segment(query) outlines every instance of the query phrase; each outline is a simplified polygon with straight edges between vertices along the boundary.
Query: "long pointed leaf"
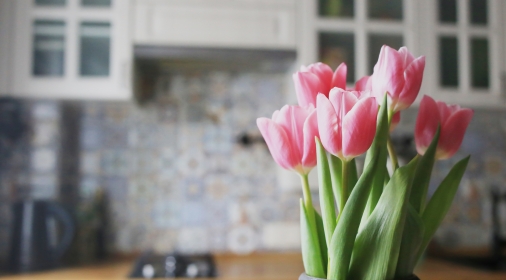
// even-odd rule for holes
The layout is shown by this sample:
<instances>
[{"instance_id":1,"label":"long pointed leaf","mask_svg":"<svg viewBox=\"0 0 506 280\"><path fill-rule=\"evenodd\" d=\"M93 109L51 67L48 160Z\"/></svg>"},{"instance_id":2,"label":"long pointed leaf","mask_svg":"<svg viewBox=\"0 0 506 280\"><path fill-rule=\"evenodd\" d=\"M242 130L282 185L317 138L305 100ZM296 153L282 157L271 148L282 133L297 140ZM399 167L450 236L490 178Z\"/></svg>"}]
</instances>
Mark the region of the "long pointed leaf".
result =
<instances>
[{"instance_id":1,"label":"long pointed leaf","mask_svg":"<svg viewBox=\"0 0 506 280\"><path fill-rule=\"evenodd\" d=\"M304 266L306 274L314 277L323 278L325 277L325 273L320 248L317 231L315 227L312 227L309 221L309 214L315 211L308 212L301 198L300 202L301 212L301 246Z\"/></svg>"},{"instance_id":2,"label":"long pointed leaf","mask_svg":"<svg viewBox=\"0 0 506 280\"><path fill-rule=\"evenodd\" d=\"M388 133L388 121L386 101L385 97L378 116L379 120L375 138L371 147L371 156L368 163L353 190L341 214L340 213L336 228L332 237L331 244L329 248L329 260L328 279L339 280L344 280L348 278L348 272L356 237L360 223L360 220L368 199L368 195L370 191L374 175L378 170L381 147L385 146Z\"/></svg>"},{"instance_id":3,"label":"long pointed leaf","mask_svg":"<svg viewBox=\"0 0 506 280\"><path fill-rule=\"evenodd\" d=\"M342 186L341 187L342 179L342 161L337 157L331 154L328 154L328 159L331 177L332 186L335 200L337 205L338 209L341 210L343 209L344 205L339 205L341 204L341 200Z\"/></svg>"},{"instance_id":4,"label":"long pointed leaf","mask_svg":"<svg viewBox=\"0 0 506 280\"><path fill-rule=\"evenodd\" d=\"M410 196L410 203L418 213L422 213L425 206L425 202L432 171L435 160L435 156L437 148L437 144L439 139L440 133L440 128L439 126L431 143L423 156L421 157L420 162L415 173L415 177L413 183L412 192Z\"/></svg>"},{"instance_id":5,"label":"long pointed leaf","mask_svg":"<svg viewBox=\"0 0 506 280\"><path fill-rule=\"evenodd\" d=\"M318 241L319 241L322 263L324 270L325 275L327 271L328 259L328 248L325 237L325 233L323 223L322 217L320 215L316 210L314 210L316 227L317 229Z\"/></svg>"},{"instance_id":6,"label":"long pointed leaf","mask_svg":"<svg viewBox=\"0 0 506 280\"><path fill-rule=\"evenodd\" d=\"M373 280L380 279L392 279L395 274L405 220L407 206L409 202L409 194L415 169L417 164L416 159L407 165L396 170L392 178L389 183L385 188L381 197L375 209L369 218L366 225L358 235L355 244L352 261L350 269L349 279Z\"/></svg>"},{"instance_id":7,"label":"long pointed leaf","mask_svg":"<svg viewBox=\"0 0 506 280\"><path fill-rule=\"evenodd\" d=\"M470 155L455 164L443 181L441 183L435 193L434 193L422 215L422 220L425 226L425 230L423 240L420 249L418 253L417 260L421 257L430 240L436 231L449 209L454 198L461 180L463 176L470 158Z\"/></svg>"},{"instance_id":8,"label":"long pointed leaf","mask_svg":"<svg viewBox=\"0 0 506 280\"><path fill-rule=\"evenodd\" d=\"M330 242L331 238L336 226L336 214L334 204L334 200L329 166L327 158L326 151L317 137L316 140L317 157L318 165L319 193L321 210L322 214L323 226L325 235L325 239L327 246L330 246Z\"/></svg>"},{"instance_id":9,"label":"long pointed leaf","mask_svg":"<svg viewBox=\"0 0 506 280\"><path fill-rule=\"evenodd\" d=\"M417 263L417 255L421 245L423 238L425 227L421 218L417 211L413 207L410 203L407 208L408 210L406 220L404 228L396 271L395 276L400 279L408 276L412 274L415 267Z\"/></svg>"}]
</instances>

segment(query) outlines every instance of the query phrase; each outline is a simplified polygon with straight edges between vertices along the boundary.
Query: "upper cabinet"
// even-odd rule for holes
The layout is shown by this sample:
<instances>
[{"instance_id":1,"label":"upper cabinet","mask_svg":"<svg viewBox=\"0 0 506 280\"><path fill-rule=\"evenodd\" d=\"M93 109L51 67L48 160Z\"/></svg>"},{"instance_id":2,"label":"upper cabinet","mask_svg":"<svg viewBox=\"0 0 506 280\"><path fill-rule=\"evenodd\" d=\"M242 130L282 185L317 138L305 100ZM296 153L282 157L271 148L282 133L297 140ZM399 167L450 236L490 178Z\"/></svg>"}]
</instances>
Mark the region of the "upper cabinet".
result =
<instances>
[{"instance_id":1,"label":"upper cabinet","mask_svg":"<svg viewBox=\"0 0 506 280\"><path fill-rule=\"evenodd\" d=\"M134 17L133 39L135 44L144 45L164 45L190 47L268 49L296 49L295 32L295 9L296 5L294 0L173 0L135 0L133 9Z\"/></svg>"},{"instance_id":2,"label":"upper cabinet","mask_svg":"<svg viewBox=\"0 0 506 280\"><path fill-rule=\"evenodd\" d=\"M131 79L132 45L129 33L129 0L17 0L11 8L15 29L10 31L11 57L9 62L9 82L7 86L7 93L20 97L78 99L127 99L131 97Z\"/></svg>"},{"instance_id":3,"label":"upper cabinet","mask_svg":"<svg viewBox=\"0 0 506 280\"><path fill-rule=\"evenodd\" d=\"M504 40L505 36L504 21L506 13L504 0L434 0L432 1L421 1L420 6L421 21L420 28L420 43L428 54L425 75L426 81L422 90L433 93L443 100L450 102L456 102L472 106L504 106L505 102L502 81L505 69Z\"/></svg>"},{"instance_id":4,"label":"upper cabinet","mask_svg":"<svg viewBox=\"0 0 506 280\"><path fill-rule=\"evenodd\" d=\"M426 66L421 94L429 94L440 100L474 107L487 106L504 106L505 102L501 95L501 80L506 67L506 62L502 51L505 46L504 20L506 13L506 3L500 0L438 0L420 1L398 0L314 0L312 1L301 1L299 9L300 20L297 27L301 35L298 46L300 64L307 64L317 61L325 62L335 68L343 61L348 65L348 74L347 78L349 86L364 75L370 75L377 60L381 46L385 44L397 49L405 45L415 56L426 55Z\"/></svg>"}]
</instances>

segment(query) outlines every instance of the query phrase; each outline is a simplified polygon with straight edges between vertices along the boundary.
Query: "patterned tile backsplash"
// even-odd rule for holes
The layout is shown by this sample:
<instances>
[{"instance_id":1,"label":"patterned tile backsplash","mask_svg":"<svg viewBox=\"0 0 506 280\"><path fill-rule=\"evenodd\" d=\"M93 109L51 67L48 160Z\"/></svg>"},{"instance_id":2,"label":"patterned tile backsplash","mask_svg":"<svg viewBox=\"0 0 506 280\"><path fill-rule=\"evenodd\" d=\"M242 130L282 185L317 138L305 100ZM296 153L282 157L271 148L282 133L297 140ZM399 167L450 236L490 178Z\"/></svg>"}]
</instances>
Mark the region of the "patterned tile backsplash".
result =
<instances>
[{"instance_id":1,"label":"patterned tile backsplash","mask_svg":"<svg viewBox=\"0 0 506 280\"><path fill-rule=\"evenodd\" d=\"M259 136L255 121L258 116L269 116L284 104L289 85L285 74L215 71L206 72L172 73L166 77L166 86L151 104L141 105L130 102L113 102L34 100L1 100L0 115L12 114L10 118L0 117L0 252L5 252L9 241L9 203L16 199L29 198L58 199L73 210L80 227L77 242L89 241L86 231L95 225L92 214L98 193L104 192L107 200L107 249L117 252L130 252L148 249L163 251L178 250L184 252L232 251L238 253L248 253L259 250L299 250L298 222L300 190L282 189L278 184L276 166L264 144L241 145L236 139L244 133ZM436 237L445 246L486 246L491 240L490 190L496 187L506 191L506 141L506 111L478 110L457 156L450 160L437 163L436 175L431 185L432 191L455 161L468 153L472 155L471 163L460 188L455 202ZM397 133L411 133L415 110L406 112ZM83 255L87 248L77 245L75 249Z\"/></svg>"}]
</instances>

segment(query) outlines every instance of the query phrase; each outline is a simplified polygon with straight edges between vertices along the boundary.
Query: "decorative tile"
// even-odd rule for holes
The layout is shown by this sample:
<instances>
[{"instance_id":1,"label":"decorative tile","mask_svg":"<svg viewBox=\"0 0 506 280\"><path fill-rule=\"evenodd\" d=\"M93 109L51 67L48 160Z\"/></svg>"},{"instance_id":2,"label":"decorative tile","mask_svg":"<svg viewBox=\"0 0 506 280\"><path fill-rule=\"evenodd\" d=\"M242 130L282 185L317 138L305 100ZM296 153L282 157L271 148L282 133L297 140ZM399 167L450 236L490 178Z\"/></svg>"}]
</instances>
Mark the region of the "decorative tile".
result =
<instances>
[{"instance_id":1,"label":"decorative tile","mask_svg":"<svg viewBox=\"0 0 506 280\"><path fill-rule=\"evenodd\" d=\"M59 136L58 125L56 122L44 122L38 124L34 126L33 131L34 129L32 142L34 146L39 146L58 145L57 141Z\"/></svg>"},{"instance_id":2,"label":"decorative tile","mask_svg":"<svg viewBox=\"0 0 506 280\"><path fill-rule=\"evenodd\" d=\"M46 121L54 121L59 119L60 114L59 105L57 102L45 101L39 101L34 103L32 108L34 120L39 121L45 120Z\"/></svg>"},{"instance_id":3,"label":"decorative tile","mask_svg":"<svg viewBox=\"0 0 506 280\"><path fill-rule=\"evenodd\" d=\"M231 152L234 142L234 138L231 129L227 127L217 126L210 125L206 128L203 139L204 146L204 150L208 153L213 154L226 154Z\"/></svg>"},{"instance_id":4,"label":"decorative tile","mask_svg":"<svg viewBox=\"0 0 506 280\"><path fill-rule=\"evenodd\" d=\"M130 174L131 168L131 154L125 150L106 150L102 152L101 163L102 171L104 175L113 176L125 176Z\"/></svg>"},{"instance_id":5,"label":"decorative tile","mask_svg":"<svg viewBox=\"0 0 506 280\"><path fill-rule=\"evenodd\" d=\"M158 169L158 163L155 159L159 156L159 152L155 150L137 150L131 155L132 167L131 172L136 174L143 175L153 175Z\"/></svg>"},{"instance_id":6,"label":"decorative tile","mask_svg":"<svg viewBox=\"0 0 506 280\"><path fill-rule=\"evenodd\" d=\"M129 182L127 178L123 177L115 176L108 176L106 177L102 177L100 182L99 182L106 192L108 199L119 202L124 203L127 199L128 190L128 186Z\"/></svg>"},{"instance_id":7,"label":"decorative tile","mask_svg":"<svg viewBox=\"0 0 506 280\"><path fill-rule=\"evenodd\" d=\"M158 174L161 180L168 181L173 180L177 176L178 160L177 152L171 148L161 148L156 158L155 158L158 163Z\"/></svg>"},{"instance_id":8,"label":"decorative tile","mask_svg":"<svg viewBox=\"0 0 506 280\"><path fill-rule=\"evenodd\" d=\"M128 146L136 148L155 148L159 146L157 134L158 132L158 127L152 126L145 126L141 127L139 126L135 126L130 129L128 133Z\"/></svg>"},{"instance_id":9,"label":"decorative tile","mask_svg":"<svg viewBox=\"0 0 506 280\"><path fill-rule=\"evenodd\" d=\"M182 223L181 217L182 205L181 201L173 199L162 197L157 200L154 204L153 212L152 213L152 217L157 228L167 229L168 228L179 228Z\"/></svg>"},{"instance_id":10,"label":"decorative tile","mask_svg":"<svg viewBox=\"0 0 506 280\"><path fill-rule=\"evenodd\" d=\"M253 252L258 248L259 242L259 238L258 234L252 226L246 225L240 225L242 226L237 226L230 229L227 236L227 246L230 251L237 254L249 254Z\"/></svg>"},{"instance_id":11,"label":"decorative tile","mask_svg":"<svg viewBox=\"0 0 506 280\"><path fill-rule=\"evenodd\" d=\"M261 236L262 242L262 248L270 250L292 250L300 248L300 243L301 239L300 234L300 224L297 222L279 222L275 223L266 223L263 228Z\"/></svg>"},{"instance_id":12,"label":"decorative tile","mask_svg":"<svg viewBox=\"0 0 506 280\"><path fill-rule=\"evenodd\" d=\"M229 189L232 185L231 184L231 178L227 176L223 175L211 175L206 178L205 183L206 193L208 199L217 200L223 200L227 198L230 192Z\"/></svg>"},{"instance_id":13,"label":"decorative tile","mask_svg":"<svg viewBox=\"0 0 506 280\"><path fill-rule=\"evenodd\" d=\"M178 252L191 254L208 252L209 248L209 242L208 238L207 229L202 227L190 227L188 228L182 228L179 232L177 243L176 247Z\"/></svg>"},{"instance_id":14,"label":"decorative tile","mask_svg":"<svg viewBox=\"0 0 506 280\"><path fill-rule=\"evenodd\" d=\"M100 173L101 161L101 156L97 151L93 152L85 151L81 153L80 160L80 170L82 174L93 175L97 175Z\"/></svg>"},{"instance_id":15,"label":"decorative tile","mask_svg":"<svg viewBox=\"0 0 506 280\"><path fill-rule=\"evenodd\" d=\"M205 155L201 152L197 150L190 150L185 153L180 155L177 159L178 170L181 175L185 177L188 176L195 176L200 177L206 173L207 169L206 163L206 159Z\"/></svg>"},{"instance_id":16,"label":"decorative tile","mask_svg":"<svg viewBox=\"0 0 506 280\"><path fill-rule=\"evenodd\" d=\"M53 149L42 148L32 151L32 169L37 172L40 173L54 172L56 168L57 160L57 152Z\"/></svg>"},{"instance_id":17,"label":"decorative tile","mask_svg":"<svg viewBox=\"0 0 506 280\"><path fill-rule=\"evenodd\" d=\"M205 194L204 191L204 183L201 178L193 177L189 177L181 181L181 188L184 190L185 196L188 200L199 200L203 198Z\"/></svg>"},{"instance_id":18,"label":"decorative tile","mask_svg":"<svg viewBox=\"0 0 506 280\"><path fill-rule=\"evenodd\" d=\"M123 126L115 125L107 125L103 127L103 147L108 148L115 149L128 148L128 131L127 127Z\"/></svg>"},{"instance_id":19,"label":"decorative tile","mask_svg":"<svg viewBox=\"0 0 506 280\"><path fill-rule=\"evenodd\" d=\"M79 188L79 194L81 198L93 198L101 187L99 178L95 177L87 176L81 178Z\"/></svg>"},{"instance_id":20,"label":"decorative tile","mask_svg":"<svg viewBox=\"0 0 506 280\"><path fill-rule=\"evenodd\" d=\"M181 211L182 219L182 224L185 226L200 226L205 224L209 219L208 215L208 211L205 206L202 202L188 201L182 205L182 213Z\"/></svg>"}]
</instances>

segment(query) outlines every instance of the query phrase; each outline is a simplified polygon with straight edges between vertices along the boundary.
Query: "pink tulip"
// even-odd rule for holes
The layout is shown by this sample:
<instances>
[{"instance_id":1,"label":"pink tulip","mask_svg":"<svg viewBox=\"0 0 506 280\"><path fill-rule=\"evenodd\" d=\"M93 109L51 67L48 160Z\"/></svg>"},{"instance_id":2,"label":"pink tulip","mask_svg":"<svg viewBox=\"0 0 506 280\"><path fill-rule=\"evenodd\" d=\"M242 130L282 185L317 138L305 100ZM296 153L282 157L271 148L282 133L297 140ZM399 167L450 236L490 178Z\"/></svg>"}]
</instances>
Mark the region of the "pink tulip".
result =
<instances>
[{"instance_id":1,"label":"pink tulip","mask_svg":"<svg viewBox=\"0 0 506 280\"><path fill-rule=\"evenodd\" d=\"M354 91L347 91L339 88L335 88L330 91L329 98L322 94L317 95L317 115L320 138L322 144L328 152L346 161L364 153L371 146L376 130L376 122L378 109L378 105L375 98L365 96L360 98L361 93Z\"/></svg>"},{"instance_id":2,"label":"pink tulip","mask_svg":"<svg viewBox=\"0 0 506 280\"><path fill-rule=\"evenodd\" d=\"M370 91L372 90L371 83L371 76L364 76L355 83L355 90L358 91Z\"/></svg>"},{"instance_id":3,"label":"pink tulip","mask_svg":"<svg viewBox=\"0 0 506 280\"><path fill-rule=\"evenodd\" d=\"M282 167L286 169L291 169L301 174L308 174L316 164L316 150L315 137L319 135L318 131L316 113L314 106L304 107L286 105L273 113L272 119L262 118L257 118L257 125L275 161Z\"/></svg>"},{"instance_id":4,"label":"pink tulip","mask_svg":"<svg viewBox=\"0 0 506 280\"><path fill-rule=\"evenodd\" d=\"M381 49L378 61L374 68L374 72L371 78L372 91L378 102L381 101L385 93L388 93L390 109L396 112L408 108L414 102L420 90L425 64L425 57L422 56L415 59L406 47L402 47L397 51L385 45Z\"/></svg>"},{"instance_id":5,"label":"pink tulip","mask_svg":"<svg viewBox=\"0 0 506 280\"><path fill-rule=\"evenodd\" d=\"M331 89L337 87L344 89L346 88L346 83L347 67L345 63L341 63L338 67L335 72L326 64L320 62L313 64L306 67L302 66L300 71L293 74L298 103L299 105L304 107L311 104L315 107L316 103L316 97L318 93L322 93L326 96L328 96Z\"/></svg>"},{"instance_id":6,"label":"pink tulip","mask_svg":"<svg viewBox=\"0 0 506 280\"><path fill-rule=\"evenodd\" d=\"M425 95L421 101L415 129L415 140L418 153L423 155L430 144L437 130L438 125L440 124L440 135L436 155L436 159L447 159L454 155L461 145L465 132L471 120L474 113L472 109L462 108L457 105L448 105L444 102L436 101L429 96Z\"/></svg>"}]
</instances>

